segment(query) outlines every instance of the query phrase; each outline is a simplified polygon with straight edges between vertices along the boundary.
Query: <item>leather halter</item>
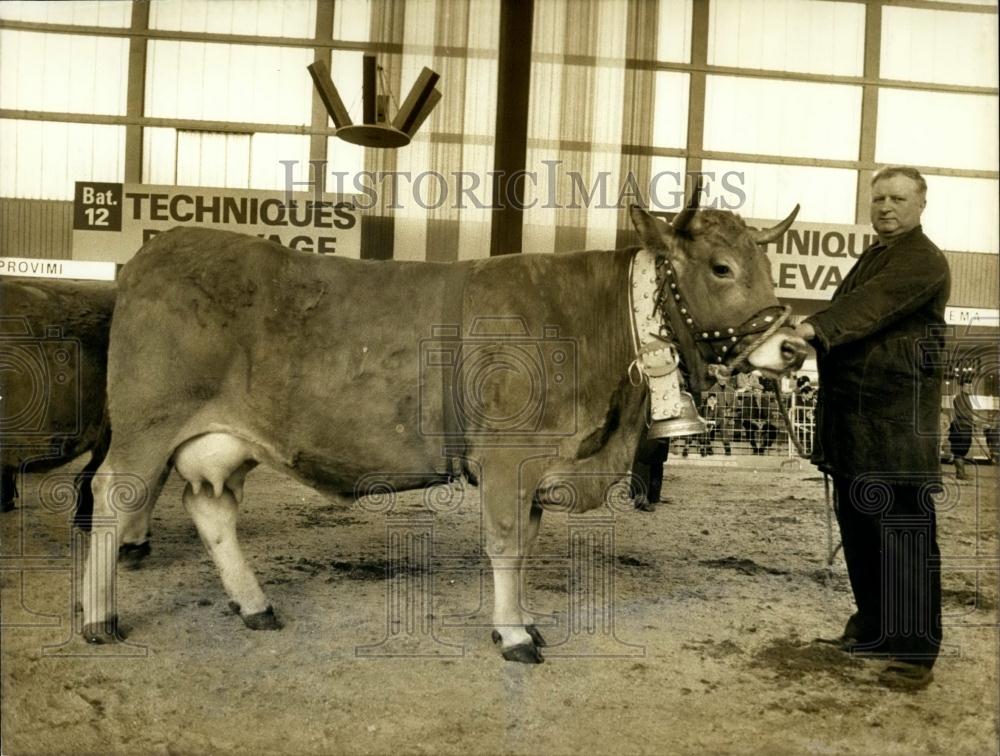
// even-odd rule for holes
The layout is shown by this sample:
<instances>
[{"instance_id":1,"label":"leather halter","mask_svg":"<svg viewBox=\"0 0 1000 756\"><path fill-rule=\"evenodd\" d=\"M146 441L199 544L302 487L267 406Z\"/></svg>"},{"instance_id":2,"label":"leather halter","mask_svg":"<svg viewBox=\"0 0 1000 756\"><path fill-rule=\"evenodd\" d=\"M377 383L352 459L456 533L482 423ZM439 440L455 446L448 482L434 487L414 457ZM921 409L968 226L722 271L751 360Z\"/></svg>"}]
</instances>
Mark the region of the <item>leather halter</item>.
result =
<instances>
[{"instance_id":1,"label":"leather halter","mask_svg":"<svg viewBox=\"0 0 1000 756\"><path fill-rule=\"evenodd\" d=\"M693 378L696 362L705 365L705 372L729 375L738 367L742 365L750 354L786 323L791 313L791 307L779 305L766 307L738 326L715 330L701 329L695 322L681 290L676 272L667 255L658 255L656 259L657 293L654 312L659 311L662 315L664 328L675 336L686 364L689 380ZM741 338L755 334L760 334L749 346L737 353L736 347ZM685 341L690 345L685 350ZM694 355L690 347L694 347Z\"/></svg>"}]
</instances>

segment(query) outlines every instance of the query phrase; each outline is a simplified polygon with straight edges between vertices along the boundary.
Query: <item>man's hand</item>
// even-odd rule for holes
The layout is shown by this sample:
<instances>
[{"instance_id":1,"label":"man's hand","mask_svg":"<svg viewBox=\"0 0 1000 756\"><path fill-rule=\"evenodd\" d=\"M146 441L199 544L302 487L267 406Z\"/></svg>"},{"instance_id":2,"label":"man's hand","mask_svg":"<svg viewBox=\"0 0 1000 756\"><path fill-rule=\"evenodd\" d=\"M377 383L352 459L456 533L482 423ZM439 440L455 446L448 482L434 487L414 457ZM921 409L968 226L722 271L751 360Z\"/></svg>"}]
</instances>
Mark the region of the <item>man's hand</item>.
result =
<instances>
[{"instance_id":1,"label":"man's hand","mask_svg":"<svg viewBox=\"0 0 1000 756\"><path fill-rule=\"evenodd\" d=\"M815 337L815 330L811 324L807 322L803 322L795 327L795 334L807 342L812 341Z\"/></svg>"}]
</instances>

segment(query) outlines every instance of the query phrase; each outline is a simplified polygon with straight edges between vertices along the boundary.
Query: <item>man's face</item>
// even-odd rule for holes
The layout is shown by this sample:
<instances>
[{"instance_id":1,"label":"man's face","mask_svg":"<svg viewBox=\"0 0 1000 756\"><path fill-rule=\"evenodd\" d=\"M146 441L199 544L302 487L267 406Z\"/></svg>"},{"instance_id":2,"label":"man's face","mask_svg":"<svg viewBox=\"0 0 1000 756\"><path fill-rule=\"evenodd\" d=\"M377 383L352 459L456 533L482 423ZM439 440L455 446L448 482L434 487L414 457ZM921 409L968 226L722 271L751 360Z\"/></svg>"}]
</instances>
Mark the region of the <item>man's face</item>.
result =
<instances>
[{"instance_id":1,"label":"man's face","mask_svg":"<svg viewBox=\"0 0 1000 756\"><path fill-rule=\"evenodd\" d=\"M901 174L877 180L872 187L871 212L871 221L876 232L883 238L892 238L906 233L919 225L922 212L926 203L924 197L920 194L918 184L913 180Z\"/></svg>"}]
</instances>

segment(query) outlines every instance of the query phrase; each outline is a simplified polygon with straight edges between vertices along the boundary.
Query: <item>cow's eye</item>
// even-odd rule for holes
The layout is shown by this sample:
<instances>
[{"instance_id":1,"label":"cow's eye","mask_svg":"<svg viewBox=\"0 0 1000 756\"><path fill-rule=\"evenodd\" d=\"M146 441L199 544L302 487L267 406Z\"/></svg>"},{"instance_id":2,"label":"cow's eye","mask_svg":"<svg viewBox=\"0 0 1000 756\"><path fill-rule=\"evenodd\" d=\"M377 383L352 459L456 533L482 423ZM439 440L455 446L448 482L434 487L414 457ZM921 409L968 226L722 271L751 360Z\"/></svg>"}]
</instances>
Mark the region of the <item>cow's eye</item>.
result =
<instances>
[{"instance_id":1,"label":"cow's eye","mask_svg":"<svg viewBox=\"0 0 1000 756\"><path fill-rule=\"evenodd\" d=\"M731 270L728 265L720 264L716 264L712 266L712 271L714 275L721 278L730 277L731 275Z\"/></svg>"}]
</instances>

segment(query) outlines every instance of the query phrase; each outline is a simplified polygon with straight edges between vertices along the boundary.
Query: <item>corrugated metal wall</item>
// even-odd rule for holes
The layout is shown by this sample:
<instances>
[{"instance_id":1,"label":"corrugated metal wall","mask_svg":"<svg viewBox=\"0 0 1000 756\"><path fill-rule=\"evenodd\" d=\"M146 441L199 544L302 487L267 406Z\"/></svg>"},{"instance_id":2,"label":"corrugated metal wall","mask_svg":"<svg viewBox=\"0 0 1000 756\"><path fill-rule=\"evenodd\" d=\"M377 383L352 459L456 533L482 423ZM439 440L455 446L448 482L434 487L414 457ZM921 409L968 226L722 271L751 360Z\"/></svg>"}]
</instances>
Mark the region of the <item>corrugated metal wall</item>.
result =
<instances>
[{"instance_id":1,"label":"corrugated metal wall","mask_svg":"<svg viewBox=\"0 0 1000 756\"><path fill-rule=\"evenodd\" d=\"M951 269L952 279L952 289L949 304L953 306L988 308L996 308L1000 295L1000 256L992 254L945 252Z\"/></svg>"},{"instance_id":2,"label":"corrugated metal wall","mask_svg":"<svg viewBox=\"0 0 1000 756\"><path fill-rule=\"evenodd\" d=\"M57 259L70 259L72 255L72 202L57 200L40 200L9 198L0 198L0 256Z\"/></svg>"}]
</instances>

